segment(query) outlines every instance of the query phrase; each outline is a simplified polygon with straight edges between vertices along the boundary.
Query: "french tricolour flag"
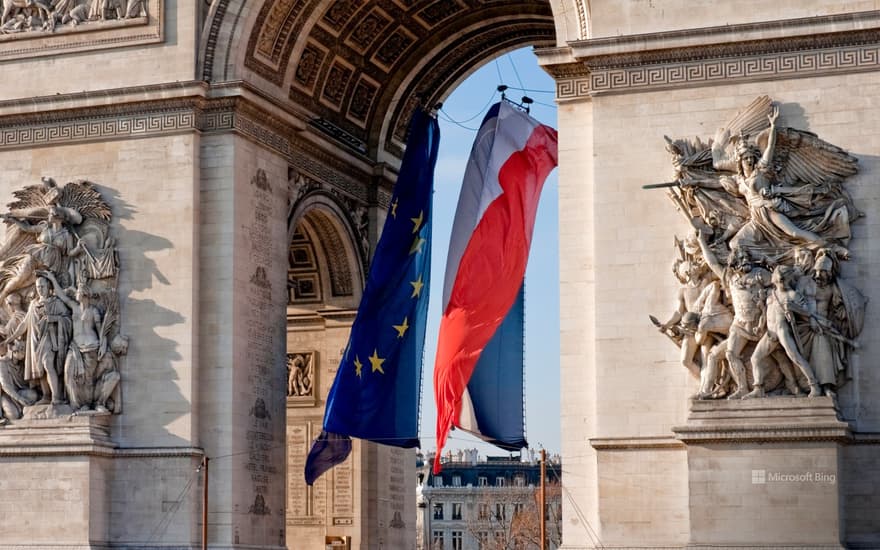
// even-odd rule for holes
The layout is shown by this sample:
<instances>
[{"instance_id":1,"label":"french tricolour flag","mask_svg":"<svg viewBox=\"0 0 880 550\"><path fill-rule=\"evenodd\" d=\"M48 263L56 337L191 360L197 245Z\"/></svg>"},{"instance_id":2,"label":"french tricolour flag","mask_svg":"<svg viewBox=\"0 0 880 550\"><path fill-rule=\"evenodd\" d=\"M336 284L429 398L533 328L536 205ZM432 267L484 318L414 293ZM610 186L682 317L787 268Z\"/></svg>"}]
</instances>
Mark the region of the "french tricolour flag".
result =
<instances>
[{"instance_id":1,"label":"french tricolour flag","mask_svg":"<svg viewBox=\"0 0 880 550\"><path fill-rule=\"evenodd\" d=\"M443 309L434 374L435 398L437 406L437 457L441 456L448 433L453 426L466 430L488 441L512 448L521 448L526 443L522 431L522 365L506 363L502 354L495 351L480 359L491 340L497 349L517 349L522 357L522 301L517 299L522 286L541 189L547 176L557 164L557 133L503 100L490 109L478 132L465 173L453 226L447 262L443 295ZM515 405L520 414L517 419L505 414L505 405ZM435 471L440 472L440 458L434 462ZM508 321L520 330L507 330Z\"/></svg>"}]
</instances>

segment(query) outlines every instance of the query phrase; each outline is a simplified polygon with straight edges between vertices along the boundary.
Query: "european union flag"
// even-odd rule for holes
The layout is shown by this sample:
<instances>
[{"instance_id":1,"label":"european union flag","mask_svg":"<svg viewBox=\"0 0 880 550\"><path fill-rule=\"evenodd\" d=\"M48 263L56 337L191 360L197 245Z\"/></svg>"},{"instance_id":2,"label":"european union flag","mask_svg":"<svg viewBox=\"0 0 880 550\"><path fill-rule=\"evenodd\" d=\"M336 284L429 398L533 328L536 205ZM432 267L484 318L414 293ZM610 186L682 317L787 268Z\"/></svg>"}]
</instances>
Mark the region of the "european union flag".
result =
<instances>
[{"instance_id":1,"label":"european union flag","mask_svg":"<svg viewBox=\"0 0 880 550\"><path fill-rule=\"evenodd\" d=\"M408 449L419 446L418 431L423 354L428 304L430 265L431 213L433 178L439 143L439 126L436 119L418 108L410 122L408 142L382 233L373 258L364 292L345 352L327 399L322 432L313 445L306 462L305 479L310 486L324 472L345 460L351 450L350 436Z\"/></svg>"}]
</instances>

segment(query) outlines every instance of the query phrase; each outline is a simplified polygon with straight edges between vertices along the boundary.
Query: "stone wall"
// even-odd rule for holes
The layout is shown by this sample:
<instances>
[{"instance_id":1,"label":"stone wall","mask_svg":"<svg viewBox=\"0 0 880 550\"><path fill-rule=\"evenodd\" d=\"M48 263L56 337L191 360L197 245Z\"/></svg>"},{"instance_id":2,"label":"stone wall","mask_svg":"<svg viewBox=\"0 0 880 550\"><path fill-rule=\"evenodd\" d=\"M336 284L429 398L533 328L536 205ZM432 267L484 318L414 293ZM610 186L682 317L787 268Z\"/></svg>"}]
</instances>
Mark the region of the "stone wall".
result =
<instances>
[{"instance_id":1,"label":"stone wall","mask_svg":"<svg viewBox=\"0 0 880 550\"><path fill-rule=\"evenodd\" d=\"M558 80L560 142L560 252L561 272L563 453L566 465L584 475L567 483L578 506L564 505L566 549L591 547L589 532L580 525L586 520L606 545L649 547L660 543L675 546L699 542L700 529L714 529L706 516L694 516L694 461L683 453L639 444L625 452L603 450L617 440L669 438L674 427L687 422L689 397L697 391L696 382L679 363L679 350L649 323L648 313L664 319L673 309L677 283L670 269L674 255L673 235L684 236L692 231L661 190L642 190L644 184L666 182L674 177L663 136L710 139L718 127L760 95L767 94L779 104L781 125L808 130L859 158L859 173L844 184L865 216L853 224L852 260L843 264L843 274L870 299L852 380L839 395L841 415L856 432L876 432L880 419L878 374L870 358L876 356L880 315L873 305L880 293L877 201L880 197L875 185L880 169L880 136L872 52L876 45L852 46L858 61L845 69L836 63L814 66L796 61L786 70L780 55L758 52L784 48L768 40L739 46L735 35L723 36L725 24L757 23L759 35L770 29L759 22L877 8L875 1L855 5L826 2L722 6L712 3L592 2L591 28L597 40L572 45L572 57L565 58L563 49L541 52L542 62ZM841 537L866 545L879 535L867 509L874 503L854 483L838 482L829 497L839 498ZM868 443L839 451L842 479L855 478L878 448ZM733 65L755 67L711 81L710 69L726 59ZM814 55L804 41L805 47L785 54L804 61ZM852 16L853 28L876 25L869 16ZM844 46L821 51L816 56L846 56ZM709 461L704 467L725 477L726 465ZM730 44L716 51L697 47L717 40ZM746 507L752 504L730 501L722 505ZM674 32L718 25L717 29ZM679 489L689 487L690 497Z\"/></svg>"},{"instance_id":2,"label":"stone wall","mask_svg":"<svg viewBox=\"0 0 880 550\"><path fill-rule=\"evenodd\" d=\"M54 33L41 32L28 33L27 37L3 34L6 39L0 43L0 58L15 59L15 71L20 77L4 79L0 86L0 96L3 100L63 94L70 94L136 86L146 86L167 82L189 82L195 78L201 20L200 3L187 0L147 0L150 15L148 24L107 31L112 25L92 22L79 27L79 32L73 33L60 28ZM30 43L40 41L43 48L34 49ZM70 48L70 42L76 42L78 47ZM141 45L138 47L117 47L126 45Z\"/></svg>"}]
</instances>

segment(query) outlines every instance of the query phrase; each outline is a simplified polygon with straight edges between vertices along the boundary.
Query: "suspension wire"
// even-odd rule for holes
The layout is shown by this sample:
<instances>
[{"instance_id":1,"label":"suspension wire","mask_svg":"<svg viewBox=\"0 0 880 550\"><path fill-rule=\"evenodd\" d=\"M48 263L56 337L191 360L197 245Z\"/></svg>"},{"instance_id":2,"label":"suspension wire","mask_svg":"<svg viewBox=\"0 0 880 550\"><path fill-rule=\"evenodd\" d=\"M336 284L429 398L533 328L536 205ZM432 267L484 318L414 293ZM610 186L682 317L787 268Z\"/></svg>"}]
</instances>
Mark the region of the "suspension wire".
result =
<instances>
[{"instance_id":1,"label":"suspension wire","mask_svg":"<svg viewBox=\"0 0 880 550\"><path fill-rule=\"evenodd\" d=\"M472 116L463 120L454 120L450 114L441 106L440 110L446 117L448 122L458 125L462 125L472 121L477 118L484 115L487 109L494 101L498 92L495 89L486 103Z\"/></svg>"},{"instance_id":2,"label":"suspension wire","mask_svg":"<svg viewBox=\"0 0 880 550\"><path fill-rule=\"evenodd\" d=\"M439 118L444 121L455 125L467 130L475 132L479 130L478 128L473 128L457 122L449 118L445 113L446 112L442 110L438 112Z\"/></svg>"},{"instance_id":3,"label":"suspension wire","mask_svg":"<svg viewBox=\"0 0 880 550\"><path fill-rule=\"evenodd\" d=\"M177 497L153 529L147 541L149 543L159 541L166 533L174 516L179 509L182 502L193 485L201 470L196 468L190 476L187 482Z\"/></svg>"},{"instance_id":4,"label":"suspension wire","mask_svg":"<svg viewBox=\"0 0 880 550\"><path fill-rule=\"evenodd\" d=\"M533 100L533 103L546 107L554 109L557 109L557 106L555 105Z\"/></svg>"},{"instance_id":5,"label":"suspension wire","mask_svg":"<svg viewBox=\"0 0 880 550\"><path fill-rule=\"evenodd\" d=\"M525 88L509 86L508 85L509 89L526 92L533 93L554 94L557 93L553 90L544 90Z\"/></svg>"},{"instance_id":6,"label":"suspension wire","mask_svg":"<svg viewBox=\"0 0 880 550\"><path fill-rule=\"evenodd\" d=\"M512 67L517 80L521 88L524 88L524 85L521 79L515 63L512 56L508 55L509 56L506 56L511 66Z\"/></svg>"},{"instance_id":7,"label":"suspension wire","mask_svg":"<svg viewBox=\"0 0 880 550\"><path fill-rule=\"evenodd\" d=\"M589 521L585 516L577 503L571 494L571 492L563 481L561 475L557 472L554 471L558 469L562 473L566 472L551 462L546 465L555 473L560 486L565 493L571 504L572 508L577 516L583 523L585 529L593 544L599 548L605 548L598 534L593 528Z\"/></svg>"}]
</instances>

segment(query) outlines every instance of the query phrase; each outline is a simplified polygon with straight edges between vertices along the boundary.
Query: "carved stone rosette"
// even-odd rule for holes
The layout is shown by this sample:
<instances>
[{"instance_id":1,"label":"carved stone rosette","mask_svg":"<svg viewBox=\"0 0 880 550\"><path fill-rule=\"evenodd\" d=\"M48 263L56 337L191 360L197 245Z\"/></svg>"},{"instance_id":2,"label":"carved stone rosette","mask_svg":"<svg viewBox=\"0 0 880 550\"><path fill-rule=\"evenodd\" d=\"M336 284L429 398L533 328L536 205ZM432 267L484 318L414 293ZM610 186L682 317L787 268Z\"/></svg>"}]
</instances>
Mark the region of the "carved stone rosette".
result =
<instances>
[{"instance_id":1,"label":"carved stone rosette","mask_svg":"<svg viewBox=\"0 0 880 550\"><path fill-rule=\"evenodd\" d=\"M651 315L651 321L681 349L680 361L699 381L698 399L735 399L783 395L834 396L851 377L851 357L862 329L866 301L861 292L840 276L840 264L850 259L851 224L862 216L843 184L858 171L857 160L842 149L820 139L815 134L777 124L780 112L768 96L761 96L737 114L708 141L666 138L674 170L674 182L647 187L666 189L669 198L693 230L690 235L675 239L676 257L672 271L680 283L674 312L664 323Z\"/></svg>"},{"instance_id":2,"label":"carved stone rosette","mask_svg":"<svg viewBox=\"0 0 880 550\"><path fill-rule=\"evenodd\" d=\"M101 415L121 412L120 381L120 360L127 352L128 340L120 334L120 316L118 292L118 258L115 240L110 233L111 209L98 190L89 181L79 180L60 186L50 178L43 178L42 184L28 186L13 193L16 200L8 205L9 211L2 215L6 227L6 238L0 247L0 400L3 424L20 419L38 419L69 415Z\"/></svg>"}]
</instances>

